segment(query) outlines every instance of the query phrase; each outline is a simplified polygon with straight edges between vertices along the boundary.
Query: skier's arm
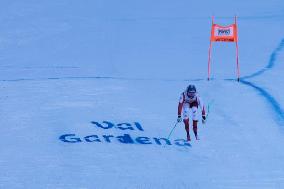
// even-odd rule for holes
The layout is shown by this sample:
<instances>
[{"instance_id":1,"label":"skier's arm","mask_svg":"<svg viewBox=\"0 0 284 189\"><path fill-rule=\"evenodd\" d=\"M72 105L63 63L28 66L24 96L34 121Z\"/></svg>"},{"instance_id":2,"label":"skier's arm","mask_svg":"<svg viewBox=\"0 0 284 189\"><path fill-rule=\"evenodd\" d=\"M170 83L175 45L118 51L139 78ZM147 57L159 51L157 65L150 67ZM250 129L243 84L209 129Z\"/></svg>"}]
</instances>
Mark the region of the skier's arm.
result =
<instances>
[{"instance_id":1,"label":"skier's arm","mask_svg":"<svg viewBox=\"0 0 284 189\"><path fill-rule=\"evenodd\" d=\"M201 109L202 113L202 119L205 120L206 118L206 111L205 107L201 98L199 96L199 105Z\"/></svg>"},{"instance_id":2,"label":"skier's arm","mask_svg":"<svg viewBox=\"0 0 284 189\"><path fill-rule=\"evenodd\" d=\"M184 97L182 93L179 100L178 109L178 116L181 116L182 106L183 108Z\"/></svg>"},{"instance_id":3,"label":"skier's arm","mask_svg":"<svg viewBox=\"0 0 284 189\"><path fill-rule=\"evenodd\" d=\"M182 93L179 100L178 109L178 115L177 122L181 122L182 121L181 114L182 109L184 100L183 94Z\"/></svg>"},{"instance_id":4,"label":"skier's arm","mask_svg":"<svg viewBox=\"0 0 284 189\"><path fill-rule=\"evenodd\" d=\"M178 106L178 116L181 116L182 106L183 106L182 103L179 103Z\"/></svg>"}]
</instances>

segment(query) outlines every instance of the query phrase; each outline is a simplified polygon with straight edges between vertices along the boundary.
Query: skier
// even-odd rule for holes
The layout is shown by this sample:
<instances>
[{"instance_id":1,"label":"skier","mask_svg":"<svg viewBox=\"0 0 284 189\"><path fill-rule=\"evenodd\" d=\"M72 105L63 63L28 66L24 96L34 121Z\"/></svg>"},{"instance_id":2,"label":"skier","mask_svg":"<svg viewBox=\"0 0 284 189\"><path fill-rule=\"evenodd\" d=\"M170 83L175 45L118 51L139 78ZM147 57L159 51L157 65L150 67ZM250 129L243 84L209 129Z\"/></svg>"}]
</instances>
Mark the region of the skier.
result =
<instances>
[{"instance_id":1,"label":"skier","mask_svg":"<svg viewBox=\"0 0 284 189\"><path fill-rule=\"evenodd\" d=\"M178 116L177 121L180 122L182 121L181 113L183 110L183 121L184 123L187 136L187 141L191 140L189 132L189 119L190 115L193 122L193 131L195 135L196 140L200 140L199 139L197 132L198 114L198 109L199 107L202 111L202 123L205 123L206 117L205 107L204 106L201 99L198 94L194 85L189 85L185 91L181 94L178 106Z\"/></svg>"}]
</instances>

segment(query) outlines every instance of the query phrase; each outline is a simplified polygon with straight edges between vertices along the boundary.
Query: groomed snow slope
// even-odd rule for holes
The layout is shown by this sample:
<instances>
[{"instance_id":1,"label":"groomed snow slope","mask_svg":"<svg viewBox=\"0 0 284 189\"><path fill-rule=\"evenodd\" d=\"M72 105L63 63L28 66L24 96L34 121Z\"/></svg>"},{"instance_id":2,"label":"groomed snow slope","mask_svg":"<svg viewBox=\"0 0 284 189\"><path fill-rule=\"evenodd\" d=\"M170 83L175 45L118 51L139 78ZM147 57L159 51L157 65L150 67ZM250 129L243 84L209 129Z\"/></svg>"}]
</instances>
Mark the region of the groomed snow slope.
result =
<instances>
[{"instance_id":1,"label":"groomed snow slope","mask_svg":"<svg viewBox=\"0 0 284 189\"><path fill-rule=\"evenodd\" d=\"M130 0L116 1L112 0L78 1L72 0L52 1L11 1L0 2L0 88L0 129L1 133L0 154L0 188L120 188L124 189L173 188L218 188L234 189L255 188L284 188L284 109L283 85L284 37L284 4L281 0L267 1L194 1L146 0L142 1ZM200 141L193 141L189 144L184 141L185 135L183 124L178 124L167 144L163 138L167 138L176 121L178 97L188 84L195 84L205 103L210 105L210 111L207 123L203 125L199 124ZM214 13L217 23L226 25L232 23L234 14L238 16L241 78L240 82L235 81L235 44L217 43L213 45L212 80L207 82L207 62L211 17Z\"/></svg>"}]
</instances>

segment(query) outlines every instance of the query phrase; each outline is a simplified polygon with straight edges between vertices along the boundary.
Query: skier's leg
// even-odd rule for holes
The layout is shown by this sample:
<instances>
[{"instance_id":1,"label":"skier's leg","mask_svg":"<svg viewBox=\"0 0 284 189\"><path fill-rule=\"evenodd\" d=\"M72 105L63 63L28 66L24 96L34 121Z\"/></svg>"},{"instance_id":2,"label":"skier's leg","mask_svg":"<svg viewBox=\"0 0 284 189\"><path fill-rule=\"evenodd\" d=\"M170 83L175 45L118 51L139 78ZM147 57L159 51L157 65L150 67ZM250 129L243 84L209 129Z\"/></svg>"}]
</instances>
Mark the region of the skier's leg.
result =
<instances>
[{"instance_id":1,"label":"skier's leg","mask_svg":"<svg viewBox=\"0 0 284 189\"><path fill-rule=\"evenodd\" d=\"M183 121L184 123L187 136L187 140L190 141L189 126L189 107L188 105L184 105L183 110Z\"/></svg>"},{"instance_id":2,"label":"skier's leg","mask_svg":"<svg viewBox=\"0 0 284 189\"><path fill-rule=\"evenodd\" d=\"M198 108L194 106L193 108L192 106L192 112L193 126L193 131L195 135L197 141L198 139L199 141L198 132L197 134L198 126L197 128L198 122Z\"/></svg>"},{"instance_id":3,"label":"skier's leg","mask_svg":"<svg viewBox=\"0 0 284 189\"><path fill-rule=\"evenodd\" d=\"M185 119L182 121L184 121L186 133L187 133L187 140L190 141L191 139L190 140L189 127L189 119Z\"/></svg>"},{"instance_id":4,"label":"skier's leg","mask_svg":"<svg viewBox=\"0 0 284 189\"><path fill-rule=\"evenodd\" d=\"M197 125L198 121L197 120L193 120L193 130L197 141L198 139L199 141L199 138L197 132L198 128Z\"/></svg>"}]
</instances>

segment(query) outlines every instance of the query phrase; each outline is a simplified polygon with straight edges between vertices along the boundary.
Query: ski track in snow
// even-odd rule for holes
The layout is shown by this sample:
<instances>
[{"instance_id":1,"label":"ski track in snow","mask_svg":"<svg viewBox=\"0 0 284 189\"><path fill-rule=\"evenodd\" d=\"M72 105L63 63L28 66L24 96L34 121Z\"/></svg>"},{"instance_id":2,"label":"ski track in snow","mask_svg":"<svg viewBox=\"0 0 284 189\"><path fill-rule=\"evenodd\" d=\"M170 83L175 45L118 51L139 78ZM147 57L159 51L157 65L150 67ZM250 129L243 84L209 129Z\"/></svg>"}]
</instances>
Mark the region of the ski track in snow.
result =
<instances>
[{"instance_id":1,"label":"ski track in snow","mask_svg":"<svg viewBox=\"0 0 284 189\"><path fill-rule=\"evenodd\" d=\"M246 80L247 79L253 78L259 76L267 71L272 69L275 65L277 58L278 53L282 51L284 47L284 39L282 39L282 40L275 50L274 50L270 56L270 59L267 66L259 71L256 72L248 76L241 77L240 79L240 83L250 87L257 91L260 95L260 96L264 97L266 101L268 101L269 104L271 104L273 111L274 109L275 115L275 120L278 124L279 125L284 126L284 111L280 104L277 101L271 94L259 86L251 82Z\"/></svg>"}]
</instances>

